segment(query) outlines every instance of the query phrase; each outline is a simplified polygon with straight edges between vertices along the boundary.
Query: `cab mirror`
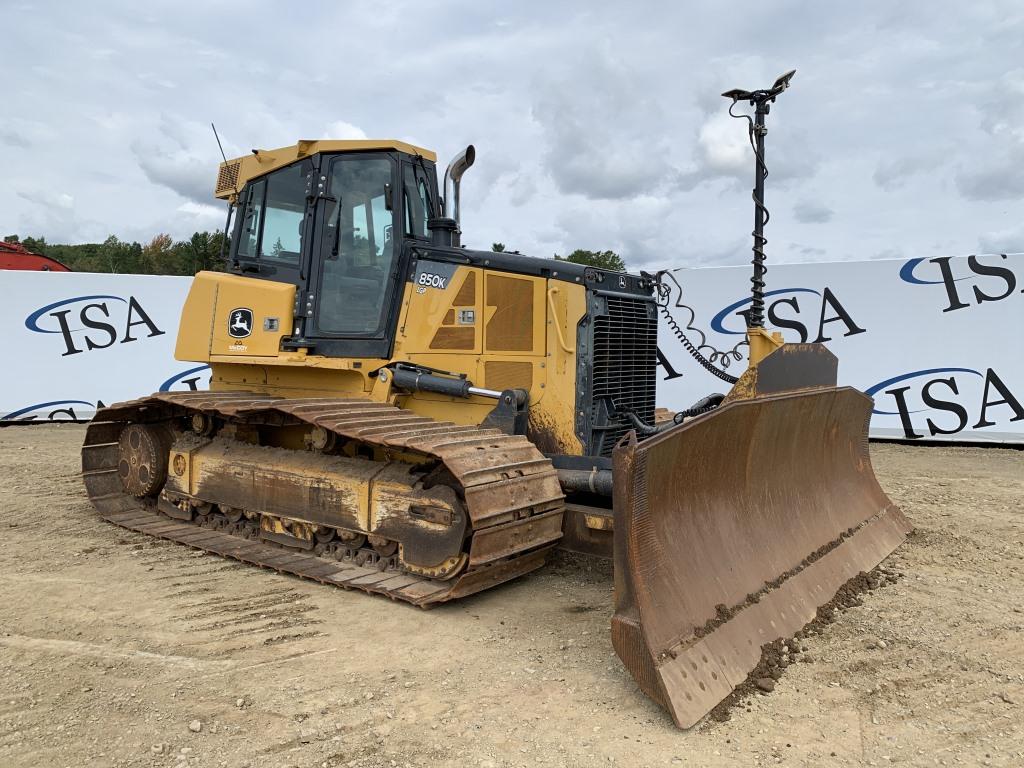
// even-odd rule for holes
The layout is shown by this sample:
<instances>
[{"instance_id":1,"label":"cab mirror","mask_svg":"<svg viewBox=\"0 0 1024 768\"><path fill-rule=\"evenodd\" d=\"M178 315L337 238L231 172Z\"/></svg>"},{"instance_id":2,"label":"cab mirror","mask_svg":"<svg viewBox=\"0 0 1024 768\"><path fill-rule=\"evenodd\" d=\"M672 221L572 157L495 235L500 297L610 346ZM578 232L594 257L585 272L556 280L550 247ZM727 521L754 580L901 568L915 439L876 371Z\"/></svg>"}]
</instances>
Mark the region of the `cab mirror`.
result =
<instances>
[{"instance_id":1,"label":"cab mirror","mask_svg":"<svg viewBox=\"0 0 1024 768\"><path fill-rule=\"evenodd\" d=\"M385 208L389 211L393 210L392 189L392 185L389 183L385 183L384 190Z\"/></svg>"}]
</instances>

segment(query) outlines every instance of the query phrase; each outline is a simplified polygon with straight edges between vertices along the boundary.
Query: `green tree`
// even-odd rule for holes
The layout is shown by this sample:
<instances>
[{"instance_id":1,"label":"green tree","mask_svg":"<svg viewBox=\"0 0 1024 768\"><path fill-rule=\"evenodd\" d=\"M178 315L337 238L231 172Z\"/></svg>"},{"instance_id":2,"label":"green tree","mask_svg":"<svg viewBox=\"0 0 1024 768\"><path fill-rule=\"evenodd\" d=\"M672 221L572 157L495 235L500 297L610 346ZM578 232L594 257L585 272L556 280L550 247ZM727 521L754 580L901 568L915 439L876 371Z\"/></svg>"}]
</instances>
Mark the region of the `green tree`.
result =
<instances>
[{"instance_id":1,"label":"green tree","mask_svg":"<svg viewBox=\"0 0 1024 768\"><path fill-rule=\"evenodd\" d=\"M505 252L505 243L496 242L492 244L492 252Z\"/></svg>"},{"instance_id":2,"label":"green tree","mask_svg":"<svg viewBox=\"0 0 1024 768\"><path fill-rule=\"evenodd\" d=\"M74 249L65 263L75 271L96 271L126 274L137 273L145 270L145 262L143 258L143 247L138 243L131 243L119 240L116 236L110 235L101 245L65 246L65 248Z\"/></svg>"},{"instance_id":3,"label":"green tree","mask_svg":"<svg viewBox=\"0 0 1024 768\"><path fill-rule=\"evenodd\" d=\"M57 259L74 271L136 274L192 275L201 270L225 270L221 256L222 246L228 245L222 232L196 232L187 240L175 242L168 234L157 235L146 247L137 242L122 241L113 234L101 243L70 244L50 244L42 237L37 238L8 235L3 239L7 242L19 242L30 250Z\"/></svg>"},{"instance_id":4,"label":"green tree","mask_svg":"<svg viewBox=\"0 0 1024 768\"><path fill-rule=\"evenodd\" d=\"M195 232L190 239L180 244L187 253L182 266L187 266L187 270L178 274L194 274L199 271L208 270L223 271L224 266L221 257L221 249L225 239L222 232Z\"/></svg>"},{"instance_id":5,"label":"green tree","mask_svg":"<svg viewBox=\"0 0 1024 768\"><path fill-rule=\"evenodd\" d=\"M20 244L28 250L41 255L49 255L47 252L47 244L45 238L41 237L40 238L26 237Z\"/></svg>"},{"instance_id":6,"label":"green tree","mask_svg":"<svg viewBox=\"0 0 1024 768\"><path fill-rule=\"evenodd\" d=\"M175 243L169 234L162 233L153 237L149 244L142 247L142 262L145 274L157 274L161 275L174 274L180 274L180 253L181 249L175 248Z\"/></svg>"},{"instance_id":7,"label":"green tree","mask_svg":"<svg viewBox=\"0 0 1024 768\"><path fill-rule=\"evenodd\" d=\"M626 270L625 261L612 250L598 251L593 251L578 249L564 257L554 254L555 260L562 260L578 264L586 265L613 271L622 272Z\"/></svg>"}]
</instances>

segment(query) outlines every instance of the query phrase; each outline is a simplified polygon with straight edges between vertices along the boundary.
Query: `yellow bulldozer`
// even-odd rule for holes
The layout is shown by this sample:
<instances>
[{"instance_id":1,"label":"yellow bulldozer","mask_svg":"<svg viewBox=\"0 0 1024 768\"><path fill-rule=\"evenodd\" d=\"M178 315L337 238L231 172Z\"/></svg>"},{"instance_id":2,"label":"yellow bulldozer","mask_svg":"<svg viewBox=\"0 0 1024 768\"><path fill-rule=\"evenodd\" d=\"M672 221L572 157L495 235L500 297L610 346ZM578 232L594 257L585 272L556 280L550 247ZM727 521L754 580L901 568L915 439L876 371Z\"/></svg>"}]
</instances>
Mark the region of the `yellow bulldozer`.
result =
<instances>
[{"instance_id":1,"label":"yellow bulldozer","mask_svg":"<svg viewBox=\"0 0 1024 768\"><path fill-rule=\"evenodd\" d=\"M746 678L758 662L762 645L797 632L849 579L874 567L904 539L910 527L873 478L866 438L871 399L836 382L837 359L820 344L785 344L752 313L749 365L729 391L669 417L655 412L659 279L558 261L461 247L459 185L476 154L470 146L449 165L439 189L434 152L402 142L313 140L226 161L220 166L214 193L235 211L227 271L197 273L182 312L175 357L211 366L210 391L164 392L101 409L88 428L82 455L83 482L99 514L116 525L301 577L428 607L470 595L539 569L555 547L614 559L615 601L611 630L615 650L645 693L664 706L681 728L694 725ZM733 98L761 108L767 89ZM763 283L763 258L755 237L755 277Z\"/></svg>"}]
</instances>

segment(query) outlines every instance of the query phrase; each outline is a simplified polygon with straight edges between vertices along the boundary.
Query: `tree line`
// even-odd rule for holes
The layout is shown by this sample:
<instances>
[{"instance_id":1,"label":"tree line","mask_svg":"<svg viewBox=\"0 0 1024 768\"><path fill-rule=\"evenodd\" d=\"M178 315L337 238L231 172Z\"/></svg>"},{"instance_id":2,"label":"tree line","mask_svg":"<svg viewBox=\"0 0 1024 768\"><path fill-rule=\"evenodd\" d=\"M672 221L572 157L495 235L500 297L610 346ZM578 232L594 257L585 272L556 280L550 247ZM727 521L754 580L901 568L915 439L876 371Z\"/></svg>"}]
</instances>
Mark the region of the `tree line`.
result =
<instances>
[{"instance_id":1,"label":"tree line","mask_svg":"<svg viewBox=\"0 0 1024 768\"><path fill-rule=\"evenodd\" d=\"M19 243L29 251L56 259L74 271L131 274L174 275L192 275L201 270L226 271L221 248L227 254L228 245L222 232L196 232L189 239L176 241L169 234L158 234L147 244L124 241L111 234L104 242L74 245L46 243L45 238L6 236L4 242ZM625 261L612 250L596 251L577 249L565 256L554 254L555 259L616 271L626 271ZM498 252L507 251L504 243L492 243L492 250Z\"/></svg>"},{"instance_id":2,"label":"tree line","mask_svg":"<svg viewBox=\"0 0 1024 768\"><path fill-rule=\"evenodd\" d=\"M176 241L169 234L158 234L147 244L124 241L111 234L104 242L74 245L47 243L44 237L26 237L22 239L17 234L4 237L4 242L19 243L28 250L60 261L74 271L132 274L175 275L192 275L201 270L224 271L225 265L221 255L222 245L226 245L223 232L196 232L189 239Z\"/></svg>"},{"instance_id":3,"label":"tree line","mask_svg":"<svg viewBox=\"0 0 1024 768\"><path fill-rule=\"evenodd\" d=\"M553 254L553 259L620 272L626 271L626 266L623 258L612 250L594 251L582 249L576 249L567 256L562 256L558 254ZM492 251L518 253L518 251L507 251L504 243L497 242L492 244Z\"/></svg>"}]
</instances>

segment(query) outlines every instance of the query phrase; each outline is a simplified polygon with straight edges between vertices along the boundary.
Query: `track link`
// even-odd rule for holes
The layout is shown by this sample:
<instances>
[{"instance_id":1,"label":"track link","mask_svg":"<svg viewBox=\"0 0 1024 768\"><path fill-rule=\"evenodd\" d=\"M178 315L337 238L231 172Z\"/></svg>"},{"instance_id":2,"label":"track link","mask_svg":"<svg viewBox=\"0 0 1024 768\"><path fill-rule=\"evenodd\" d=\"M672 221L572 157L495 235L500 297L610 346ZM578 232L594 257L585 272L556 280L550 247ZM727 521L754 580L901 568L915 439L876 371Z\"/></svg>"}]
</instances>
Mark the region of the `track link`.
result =
<instances>
[{"instance_id":1,"label":"track link","mask_svg":"<svg viewBox=\"0 0 1024 768\"><path fill-rule=\"evenodd\" d=\"M375 593L422 606L460 598L523 575L544 565L547 553L561 536L563 497L553 465L524 436L510 436L496 430L436 421L389 405L356 398L276 398L244 392L160 393L101 409L88 427L82 455L83 479L91 501L103 518L117 525L230 558L329 584ZM336 562L309 552L296 551L170 518L158 511L155 498L128 495L117 473L118 439L122 430L131 423L160 423L200 413L234 423L315 426L344 439L387 450L417 454L443 463L462 489L473 531L468 552L468 568L456 577L442 580L348 562Z\"/></svg>"}]
</instances>

